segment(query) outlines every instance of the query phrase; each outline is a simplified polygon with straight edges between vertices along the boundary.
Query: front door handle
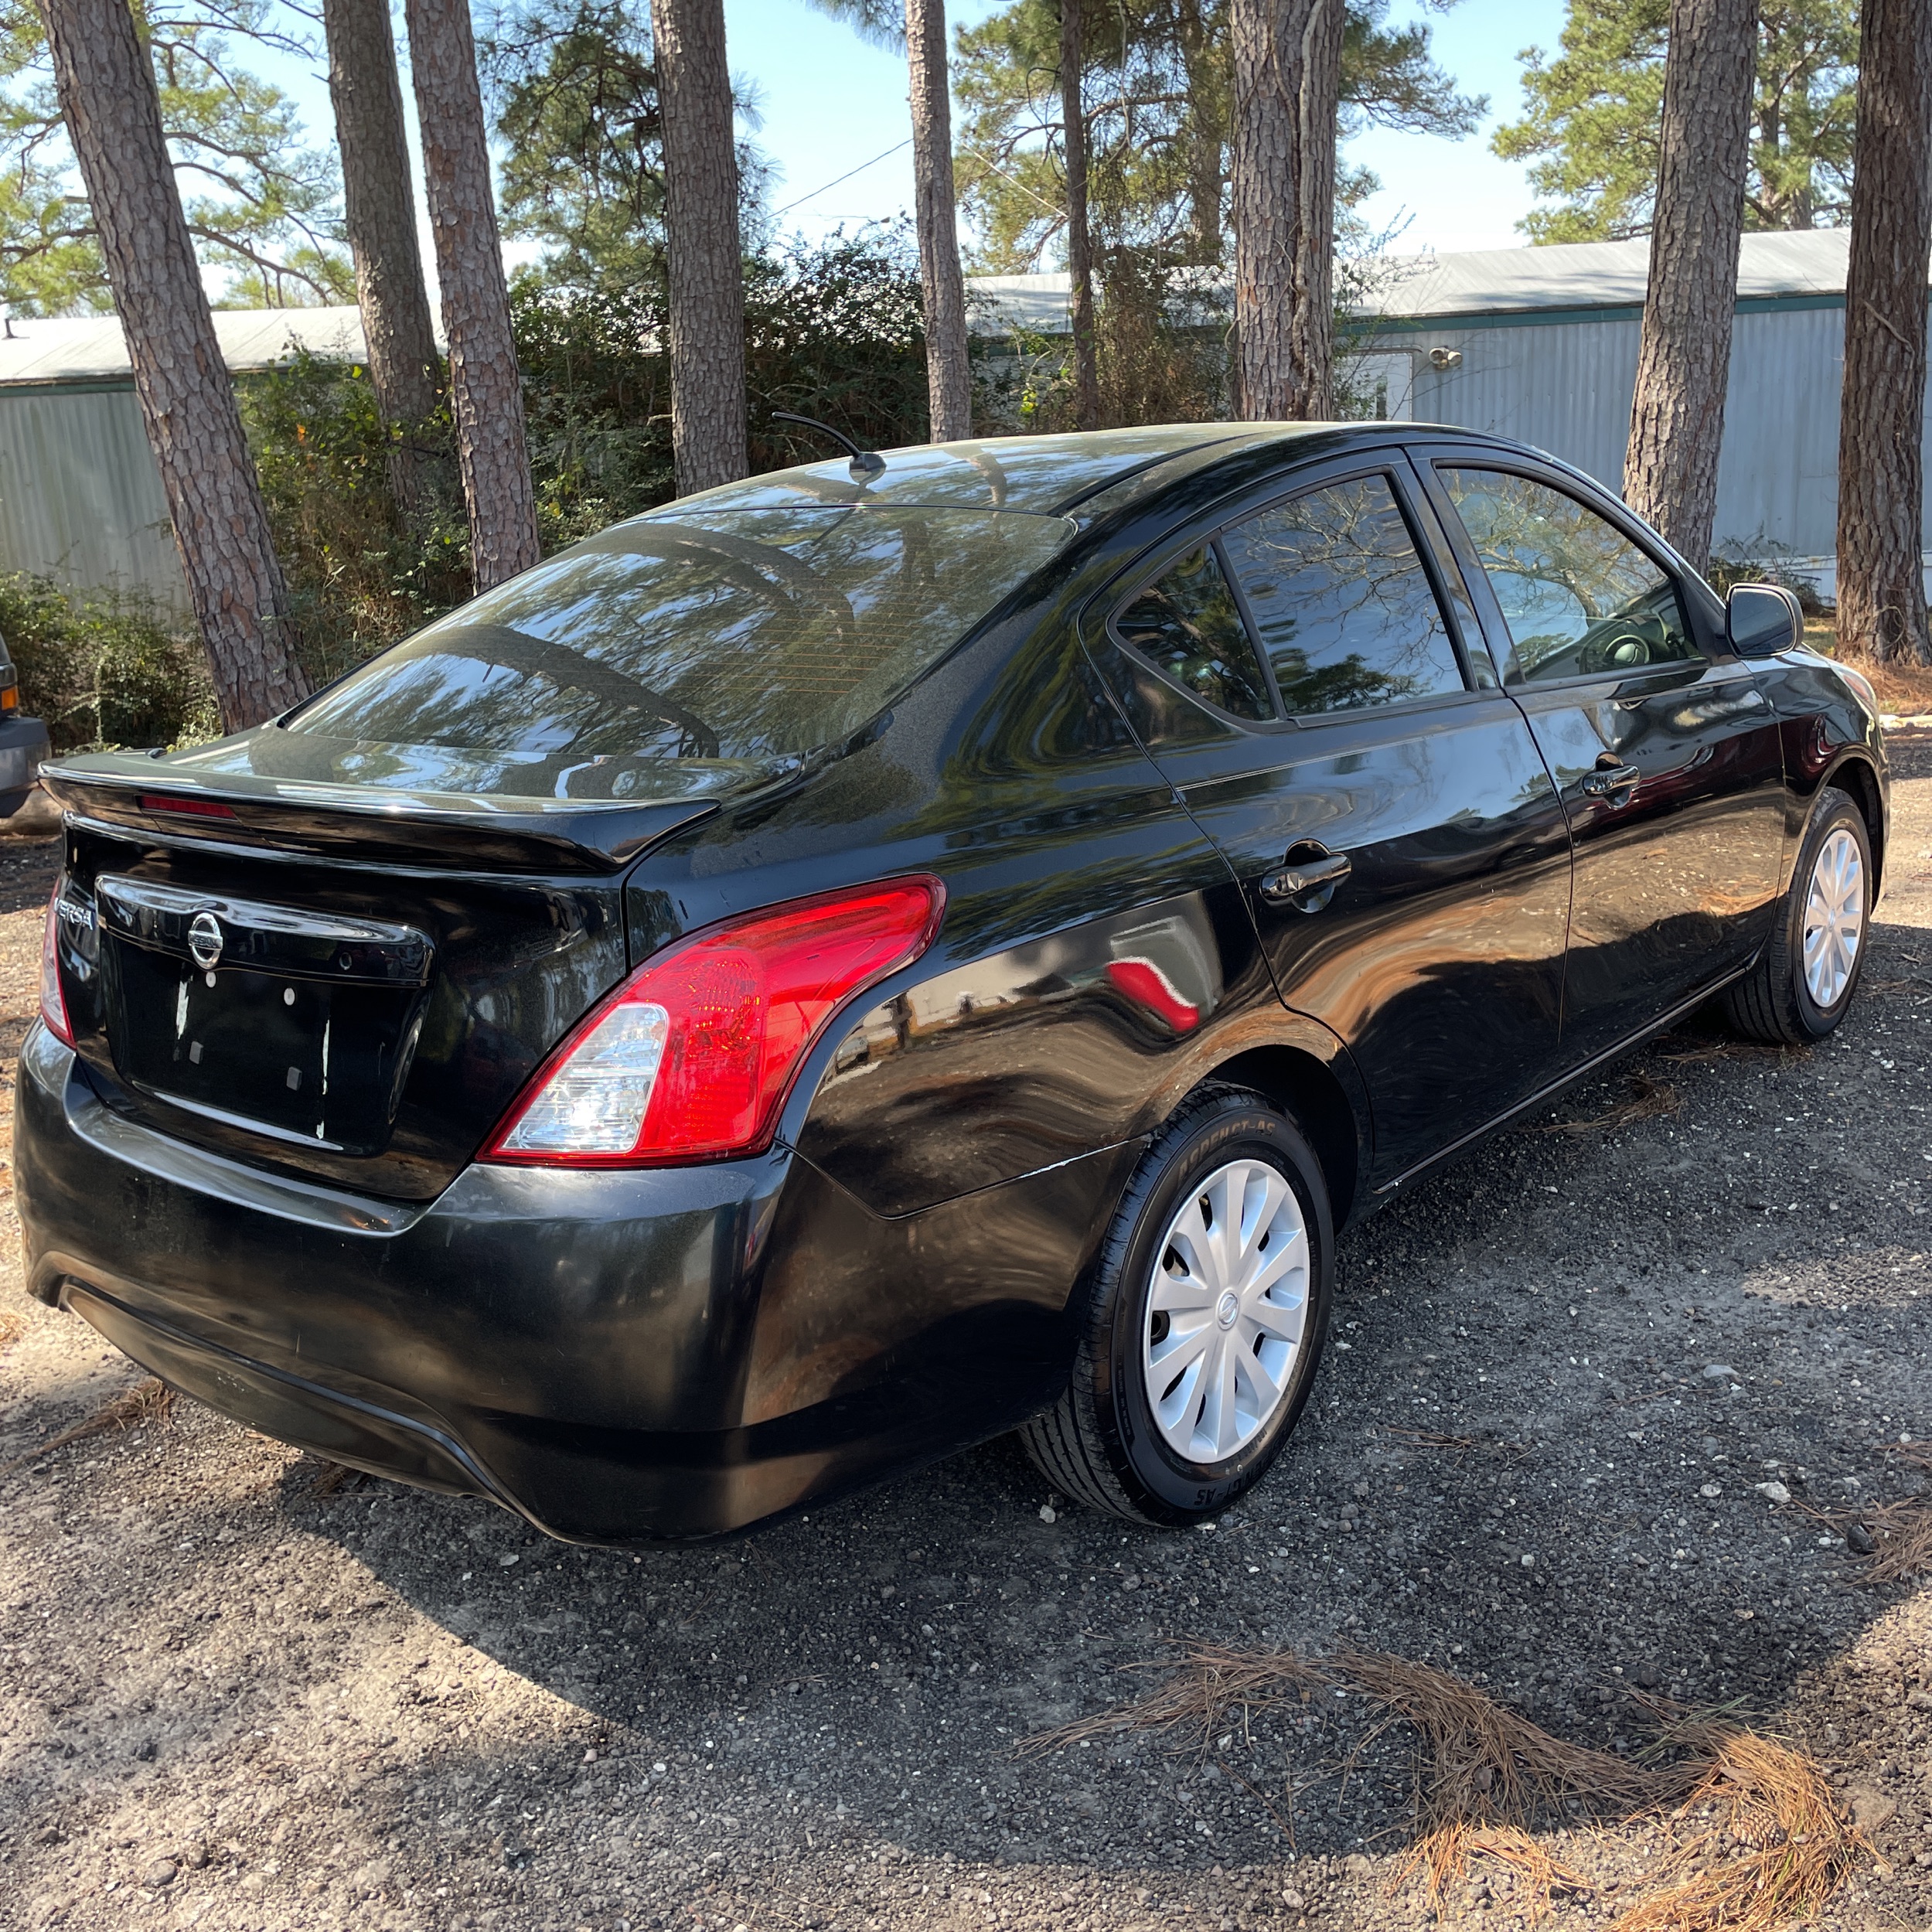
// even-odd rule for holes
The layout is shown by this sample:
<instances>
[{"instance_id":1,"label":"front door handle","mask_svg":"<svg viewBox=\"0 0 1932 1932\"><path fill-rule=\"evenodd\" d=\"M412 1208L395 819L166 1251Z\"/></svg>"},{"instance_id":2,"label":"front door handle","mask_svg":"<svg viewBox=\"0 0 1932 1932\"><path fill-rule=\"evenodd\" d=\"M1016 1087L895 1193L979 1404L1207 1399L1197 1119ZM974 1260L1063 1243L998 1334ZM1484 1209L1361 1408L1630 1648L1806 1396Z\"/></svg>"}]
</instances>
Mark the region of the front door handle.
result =
<instances>
[{"instance_id":1,"label":"front door handle","mask_svg":"<svg viewBox=\"0 0 1932 1932\"><path fill-rule=\"evenodd\" d=\"M1629 765L1612 762L1601 765L1584 775L1579 782L1579 789L1588 796L1607 799L1617 805L1627 804L1643 775L1639 768ZM1620 792L1626 795L1620 799L1614 796Z\"/></svg>"},{"instance_id":2,"label":"front door handle","mask_svg":"<svg viewBox=\"0 0 1932 1932\"><path fill-rule=\"evenodd\" d=\"M1258 890L1262 898L1271 905L1291 907L1307 913L1319 911L1328 903L1334 889L1352 872L1352 862L1346 854L1327 854L1300 860L1262 878Z\"/></svg>"}]
</instances>

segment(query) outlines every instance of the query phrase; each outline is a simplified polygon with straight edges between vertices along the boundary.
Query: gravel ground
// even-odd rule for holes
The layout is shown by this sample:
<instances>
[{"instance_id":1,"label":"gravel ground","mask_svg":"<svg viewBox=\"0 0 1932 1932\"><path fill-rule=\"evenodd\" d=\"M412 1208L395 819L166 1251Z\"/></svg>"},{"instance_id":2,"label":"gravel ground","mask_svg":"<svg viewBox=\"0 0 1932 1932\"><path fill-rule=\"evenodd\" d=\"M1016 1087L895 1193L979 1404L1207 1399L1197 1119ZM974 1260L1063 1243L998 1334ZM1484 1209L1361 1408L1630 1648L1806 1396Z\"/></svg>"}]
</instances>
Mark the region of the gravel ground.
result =
<instances>
[{"instance_id":1,"label":"gravel ground","mask_svg":"<svg viewBox=\"0 0 1932 1932\"><path fill-rule=\"evenodd\" d=\"M1566 1097L1560 1119L1581 1124L1626 1106L1640 1073L1682 1108L1573 1133L1529 1129L1501 1138L1344 1241L1337 1341L1307 1420L1272 1477L1211 1532L1134 1535L1054 1498L1009 1440L733 1545L638 1556L562 1548L496 1509L355 1479L329 1490L325 1466L195 1407L24 1461L0 1478L0 1926L244 1928L1060 1927L1410 1927L1436 1916L1417 1887L1391 1890L1410 1818L1412 1746L1348 1698L1282 1706L1193 1750L1143 1732L1027 1757L1018 1740L1137 1694L1177 1638L1330 1650L1350 1642L1451 1668L1574 1741L1630 1749L1643 1733L1632 1687L1743 1707L1817 1756L1891 1869L1863 1860L1823 1921L1835 1928L1932 1926L1932 1587L1858 1587L1847 1552L1807 1510L1908 1494L1900 1440L1932 1437L1932 733L1896 742L1898 821L1864 1000L1835 1044L1804 1055L1736 1049L1695 1028ZM79 1321L27 1303L10 1256L0 1309L22 1331L0 1356L0 1462L30 1452L140 1379ZM0 855L0 1043L10 1063L28 1020L52 847ZM1656 1851L1641 1831L1590 1838L1549 1841L1600 1879L1629 1879ZM1440 1902L1445 1922L1521 1923L1505 1879L1480 1873ZM1549 1926L1609 1922L1606 1893L1560 1896Z\"/></svg>"}]
</instances>

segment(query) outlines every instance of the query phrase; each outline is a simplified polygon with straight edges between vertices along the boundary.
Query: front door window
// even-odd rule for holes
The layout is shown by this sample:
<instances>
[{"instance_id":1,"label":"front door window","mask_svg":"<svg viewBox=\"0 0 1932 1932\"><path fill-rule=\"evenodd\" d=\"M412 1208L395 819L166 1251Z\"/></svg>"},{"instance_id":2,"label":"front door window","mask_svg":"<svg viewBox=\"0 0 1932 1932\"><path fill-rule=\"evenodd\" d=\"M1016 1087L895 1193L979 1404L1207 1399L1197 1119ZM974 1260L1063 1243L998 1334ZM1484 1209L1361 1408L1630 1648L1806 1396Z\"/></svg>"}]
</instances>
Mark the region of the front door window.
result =
<instances>
[{"instance_id":1,"label":"front door window","mask_svg":"<svg viewBox=\"0 0 1932 1932\"><path fill-rule=\"evenodd\" d=\"M1640 671L1648 666L1694 659L1699 656L1674 584L1660 564L1611 524L1579 501L1531 478L1504 472L1438 465L1438 473L1455 505L1509 629L1519 678L1535 681Z\"/></svg>"}]
</instances>

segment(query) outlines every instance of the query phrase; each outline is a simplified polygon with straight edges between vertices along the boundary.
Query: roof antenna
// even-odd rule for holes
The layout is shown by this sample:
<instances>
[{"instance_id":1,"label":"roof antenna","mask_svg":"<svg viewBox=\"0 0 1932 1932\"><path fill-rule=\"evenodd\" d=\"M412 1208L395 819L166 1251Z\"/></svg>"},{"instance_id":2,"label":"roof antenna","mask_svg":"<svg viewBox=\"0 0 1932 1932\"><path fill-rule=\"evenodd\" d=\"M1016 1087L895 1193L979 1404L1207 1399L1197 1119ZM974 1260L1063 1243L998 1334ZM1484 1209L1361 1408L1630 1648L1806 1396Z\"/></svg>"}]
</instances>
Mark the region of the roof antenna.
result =
<instances>
[{"instance_id":1,"label":"roof antenna","mask_svg":"<svg viewBox=\"0 0 1932 1932\"><path fill-rule=\"evenodd\" d=\"M772 411L772 420L796 423L816 431L835 441L850 454L849 471L854 482L864 482L883 473L886 467L884 458L874 452L864 451L849 436L823 421L790 411Z\"/></svg>"}]
</instances>

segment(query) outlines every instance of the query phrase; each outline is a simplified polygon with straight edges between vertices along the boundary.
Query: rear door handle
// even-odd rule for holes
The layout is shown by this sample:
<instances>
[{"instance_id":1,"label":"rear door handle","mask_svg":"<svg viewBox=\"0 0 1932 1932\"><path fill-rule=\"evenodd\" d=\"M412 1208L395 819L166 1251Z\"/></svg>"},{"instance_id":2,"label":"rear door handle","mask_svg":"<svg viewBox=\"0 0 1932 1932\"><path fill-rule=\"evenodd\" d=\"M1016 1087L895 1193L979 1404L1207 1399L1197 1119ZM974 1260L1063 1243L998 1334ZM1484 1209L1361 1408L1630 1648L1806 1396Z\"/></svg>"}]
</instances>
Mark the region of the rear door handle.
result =
<instances>
[{"instance_id":1,"label":"rear door handle","mask_svg":"<svg viewBox=\"0 0 1932 1932\"><path fill-rule=\"evenodd\" d=\"M1579 782L1579 789L1590 797L1611 799L1617 792L1632 793L1643 777L1640 768L1626 764L1599 767L1585 774ZM1616 802L1628 803L1627 796Z\"/></svg>"},{"instance_id":2,"label":"rear door handle","mask_svg":"<svg viewBox=\"0 0 1932 1932\"><path fill-rule=\"evenodd\" d=\"M1351 874L1353 863L1346 854L1332 854L1303 860L1264 877L1257 888L1262 900L1274 906L1290 906L1303 911L1316 911L1325 906L1334 888Z\"/></svg>"}]
</instances>

